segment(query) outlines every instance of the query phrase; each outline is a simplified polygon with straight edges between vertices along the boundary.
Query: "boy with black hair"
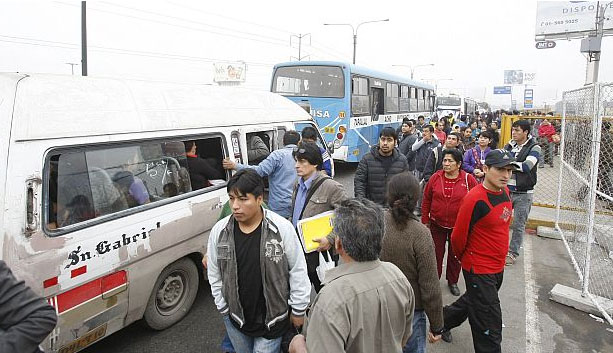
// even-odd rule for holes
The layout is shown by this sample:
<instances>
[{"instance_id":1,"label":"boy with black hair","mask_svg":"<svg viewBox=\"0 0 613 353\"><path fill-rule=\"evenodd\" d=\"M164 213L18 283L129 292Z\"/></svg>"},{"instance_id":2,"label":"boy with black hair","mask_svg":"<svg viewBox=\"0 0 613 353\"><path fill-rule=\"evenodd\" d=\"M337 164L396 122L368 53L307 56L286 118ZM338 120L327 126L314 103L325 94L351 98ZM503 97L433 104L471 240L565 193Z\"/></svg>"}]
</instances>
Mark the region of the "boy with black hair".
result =
<instances>
[{"instance_id":1,"label":"boy with black hair","mask_svg":"<svg viewBox=\"0 0 613 353\"><path fill-rule=\"evenodd\" d=\"M321 169L325 171L328 176L332 177L331 160L330 156L327 149L322 147L318 146L322 159ZM314 127L308 126L303 129L301 133L302 141L316 143L318 138L317 130Z\"/></svg>"},{"instance_id":2,"label":"boy with black hair","mask_svg":"<svg viewBox=\"0 0 613 353\"><path fill-rule=\"evenodd\" d=\"M264 184L262 178L254 171L250 169L239 170L229 181L227 187L232 214L218 222L211 230L208 243L208 276L212 294L217 308L223 316L224 323L233 346L237 352L279 352L283 334L288 330L290 323L295 327L302 326L306 309L310 298L310 287L303 252L292 224L282 217L262 207Z\"/></svg>"},{"instance_id":3,"label":"boy with black hair","mask_svg":"<svg viewBox=\"0 0 613 353\"><path fill-rule=\"evenodd\" d=\"M366 153L360 161L354 177L354 192L356 197L363 197L382 205L385 201L386 188L387 182L392 176L402 172L408 171L408 163L406 157L400 153L396 146L398 139L395 129L391 127L384 127L379 134L379 144L372 147L370 153Z\"/></svg>"}]
</instances>

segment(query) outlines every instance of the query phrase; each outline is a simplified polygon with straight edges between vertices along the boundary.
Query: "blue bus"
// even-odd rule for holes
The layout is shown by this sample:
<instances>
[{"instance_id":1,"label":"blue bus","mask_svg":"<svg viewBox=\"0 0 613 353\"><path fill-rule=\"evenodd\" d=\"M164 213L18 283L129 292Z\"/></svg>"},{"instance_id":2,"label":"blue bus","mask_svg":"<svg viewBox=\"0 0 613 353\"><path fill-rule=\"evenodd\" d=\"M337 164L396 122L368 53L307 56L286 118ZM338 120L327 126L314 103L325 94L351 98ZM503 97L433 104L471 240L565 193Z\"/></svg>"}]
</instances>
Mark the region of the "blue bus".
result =
<instances>
[{"instance_id":1,"label":"blue bus","mask_svg":"<svg viewBox=\"0 0 613 353\"><path fill-rule=\"evenodd\" d=\"M313 116L329 146L333 147L332 159L350 162L359 162L363 155L369 151L372 145L377 144L380 130L386 126L399 127L404 117L408 117L417 120L418 115L424 115L427 119L433 113L435 97L434 87L402 77L384 73L347 63L330 61L298 61L278 64L274 66L271 91L283 95L301 106Z\"/></svg>"}]
</instances>

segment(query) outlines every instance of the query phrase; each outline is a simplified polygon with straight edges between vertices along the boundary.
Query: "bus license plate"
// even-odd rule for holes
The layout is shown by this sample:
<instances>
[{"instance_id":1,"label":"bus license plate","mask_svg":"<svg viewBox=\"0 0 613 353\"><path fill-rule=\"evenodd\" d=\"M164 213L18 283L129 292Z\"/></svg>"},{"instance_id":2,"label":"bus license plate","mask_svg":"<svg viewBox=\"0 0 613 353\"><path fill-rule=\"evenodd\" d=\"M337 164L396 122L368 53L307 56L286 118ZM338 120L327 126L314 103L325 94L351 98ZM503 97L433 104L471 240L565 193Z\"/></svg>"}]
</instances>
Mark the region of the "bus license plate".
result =
<instances>
[{"instance_id":1,"label":"bus license plate","mask_svg":"<svg viewBox=\"0 0 613 353\"><path fill-rule=\"evenodd\" d=\"M90 331L83 336L78 339L71 342L60 349L59 353L73 353L78 351L88 346L106 335L107 324L106 323Z\"/></svg>"}]
</instances>

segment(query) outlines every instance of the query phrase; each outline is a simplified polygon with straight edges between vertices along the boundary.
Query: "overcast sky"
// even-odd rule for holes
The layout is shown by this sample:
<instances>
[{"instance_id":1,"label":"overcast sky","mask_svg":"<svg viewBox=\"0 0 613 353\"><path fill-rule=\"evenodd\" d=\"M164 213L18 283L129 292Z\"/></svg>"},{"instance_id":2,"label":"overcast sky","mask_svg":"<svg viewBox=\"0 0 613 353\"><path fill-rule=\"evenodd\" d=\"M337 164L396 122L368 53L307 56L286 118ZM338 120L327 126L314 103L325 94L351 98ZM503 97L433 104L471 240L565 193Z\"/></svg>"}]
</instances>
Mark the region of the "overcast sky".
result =
<instances>
[{"instance_id":1,"label":"overcast sky","mask_svg":"<svg viewBox=\"0 0 613 353\"><path fill-rule=\"evenodd\" d=\"M410 69L393 65L435 64L414 69L417 80L436 80L441 93L449 91L485 100L495 105L508 104L510 96L493 96L493 86L503 85L503 71L513 69L537 73L533 88L536 105L551 104L560 99L563 91L582 86L585 81L586 59L579 51L580 40L559 40L554 49L536 50L535 43L536 0L411 1L348 1L342 0L277 1L203 1L189 0L141 1L139 0L88 1L88 69L91 76L114 76L164 81L213 83L213 62L244 60L248 65L246 87L269 90L272 65L298 56L297 39L291 35L311 34L303 40L302 56L309 55L309 59L352 61L352 29L348 26L324 26L323 23L352 23L389 18L389 22L365 24L359 28L357 40L357 64L408 76ZM80 1L69 0L49 1L12 1L0 0L0 72L37 72L71 74L71 66L65 63L80 63ZM613 81L613 37L603 39L599 81ZM524 86L515 86L513 99L522 102ZM75 74L80 74L81 66L75 66Z\"/></svg>"}]
</instances>

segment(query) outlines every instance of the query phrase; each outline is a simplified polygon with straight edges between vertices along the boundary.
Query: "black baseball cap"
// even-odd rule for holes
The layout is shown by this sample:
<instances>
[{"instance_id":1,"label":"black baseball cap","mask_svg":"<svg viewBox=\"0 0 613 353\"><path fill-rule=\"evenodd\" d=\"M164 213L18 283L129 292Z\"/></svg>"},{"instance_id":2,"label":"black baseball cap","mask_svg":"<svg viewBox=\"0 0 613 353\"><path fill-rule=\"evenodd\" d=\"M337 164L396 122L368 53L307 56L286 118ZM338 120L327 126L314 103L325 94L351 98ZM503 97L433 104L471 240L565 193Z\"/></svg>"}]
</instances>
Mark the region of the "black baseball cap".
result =
<instances>
[{"instance_id":1,"label":"black baseball cap","mask_svg":"<svg viewBox=\"0 0 613 353\"><path fill-rule=\"evenodd\" d=\"M510 165L516 169L520 167L515 163L516 159L507 151L503 149L496 149L490 151L486 157L485 161L485 165L490 166L501 168Z\"/></svg>"}]
</instances>

